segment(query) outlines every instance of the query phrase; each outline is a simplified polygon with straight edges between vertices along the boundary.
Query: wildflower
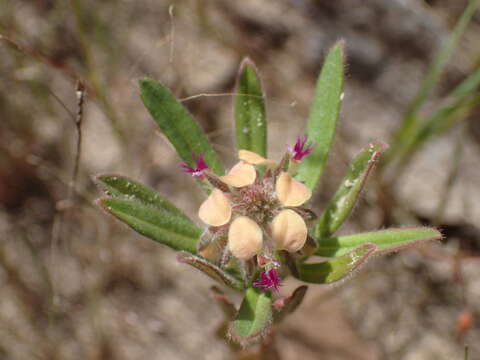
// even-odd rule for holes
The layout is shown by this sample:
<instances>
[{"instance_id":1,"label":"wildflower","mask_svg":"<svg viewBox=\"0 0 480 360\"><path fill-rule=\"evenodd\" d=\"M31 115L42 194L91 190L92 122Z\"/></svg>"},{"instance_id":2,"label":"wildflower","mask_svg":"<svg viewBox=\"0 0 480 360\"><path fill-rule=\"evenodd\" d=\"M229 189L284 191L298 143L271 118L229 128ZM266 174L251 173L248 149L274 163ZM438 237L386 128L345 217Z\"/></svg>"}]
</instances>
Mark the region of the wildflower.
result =
<instances>
[{"instance_id":1,"label":"wildflower","mask_svg":"<svg viewBox=\"0 0 480 360\"><path fill-rule=\"evenodd\" d=\"M313 145L307 143L308 138L306 135L302 137L298 137L294 146L289 149L289 151L294 161L301 161L304 157L308 155L313 151L314 147Z\"/></svg>"},{"instance_id":2,"label":"wildflower","mask_svg":"<svg viewBox=\"0 0 480 360\"><path fill-rule=\"evenodd\" d=\"M242 261L263 269L258 280L252 284L264 291L273 289L277 292L280 285L280 278L276 269L281 265L276 261L277 251L282 250L293 253L302 249L307 241L308 230L305 220L311 217L311 211L301 206L311 198L311 190L292 177L291 166L298 166L302 158L311 152L312 146L307 146L307 137L298 140L292 150L287 151L280 164L247 150L240 150L238 154L239 160L225 175L217 177L209 170L202 157L197 157L195 170L184 163L183 168L194 177L200 177L210 182L214 188L198 210L198 217L209 226L202 236L199 253L214 261L218 261L221 266L226 266L232 256ZM256 165L264 166L265 172L257 172Z\"/></svg>"},{"instance_id":3,"label":"wildflower","mask_svg":"<svg viewBox=\"0 0 480 360\"><path fill-rule=\"evenodd\" d=\"M208 166L205 161L203 157L204 156L195 156L194 154L194 158L196 163L196 167L194 168L190 167L188 164L184 163L180 164L180 166L185 172L190 173L193 177L201 179L205 178L204 177L204 171L208 169Z\"/></svg>"},{"instance_id":4,"label":"wildflower","mask_svg":"<svg viewBox=\"0 0 480 360\"><path fill-rule=\"evenodd\" d=\"M272 258L276 250L285 250L289 252L300 251L306 242L308 231L304 218L304 212L300 206L310 199L311 191L302 183L296 180L284 169L284 165L280 165L253 152L245 150L239 150L239 161L226 175L215 178L210 172L205 175L215 187L205 201L201 204L198 214L200 219L209 226L215 228L216 233L225 234L227 250L236 258L248 261L256 255L263 255L267 258ZM312 148L305 148L306 138L298 140L294 148L305 156ZM197 159L197 169L188 170L194 177L199 172L207 171L205 167ZM258 173L253 165L264 165L268 169L263 176ZM224 185L219 188L218 183Z\"/></svg>"},{"instance_id":5,"label":"wildflower","mask_svg":"<svg viewBox=\"0 0 480 360\"><path fill-rule=\"evenodd\" d=\"M273 268L266 271L261 272L260 276L260 280L257 281L252 284L253 286L258 288L262 290L263 291L273 290L276 292L278 292L280 285L281 287L280 278L275 268Z\"/></svg>"}]
</instances>

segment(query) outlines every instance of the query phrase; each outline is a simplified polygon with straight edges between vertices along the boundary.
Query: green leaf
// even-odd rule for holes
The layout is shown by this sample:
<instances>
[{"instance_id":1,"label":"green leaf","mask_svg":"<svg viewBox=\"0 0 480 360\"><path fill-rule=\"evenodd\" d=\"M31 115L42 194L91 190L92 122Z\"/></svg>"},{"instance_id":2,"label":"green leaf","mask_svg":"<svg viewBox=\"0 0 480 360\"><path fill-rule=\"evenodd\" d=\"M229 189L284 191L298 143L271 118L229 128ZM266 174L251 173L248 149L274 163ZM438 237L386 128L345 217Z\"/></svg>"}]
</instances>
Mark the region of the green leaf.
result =
<instances>
[{"instance_id":1,"label":"green leaf","mask_svg":"<svg viewBox=\"0 0 480 360\"><path fill-rule=\"evenodd\" d=\"M383 253L400 250L406 248L431 240L439 240L443 237L438 230L430 228L404 228L402 229L391 229L344 236L333 237L321 240L315 255L331 257L336 256L341 256L351 251L358 246L367 243L372 243L378 246L378 252Z\"/></svg>"},{"instance_id":2,"label":"green leaf","mask_svg":"<svg viewBox=\"0 0 480 360\"><path fill-rule=\"evenodd\" d=\"M149 205L155 208L169 212L172 215L181 217L187 220L190 220L185 214L153 189L128 178L118 175L104 174L96 177L96 179L107 195L111 197L116 198L133 201L137 201L146 205Z\"/></svg>"},{"instance_id":3,"label":"green leaf","mask_svg":"<svg viewBox=\"0 0 480 360\"><path fill-rule=\"evenodd\" d=\"M181 158L190 166L195 167L195 160L192 154L202 155L212 171L218 175L223 175L224 171L223 166L220 161L217 154L211 145L197 122L192 117L186 108L179 102L175 98L168 89L161 84L151 79L146 78L140 81L141 96L144 103L155 121L174 147Z\"/></svg>"},{"instance_id":4,"label":"green leaf","mask_svg":"<svg viewBox=\"0 0 480 360\"><path fill-rule=\"evenodd\" d=\"M302 302L309 286L303 285L294 290L291 296L281 299L283 305L278 312L274 312L274 321L279 322L284 319L285 316L294 312Z\"/></svg>"},{"instance_id":5,"label":"green leaf","mask_svg":"<svg viewBox=\"0 0 480 360\"><path fill-rule=\"evenodd\" d=\"M314 143L315 147L312 153L303 160L298 169L297 180L303 181L312 190L315 188L323 172L333 140L335 132L337 120L339 116L341 101L343 90L344 66L344 42L340 41L332 48L326 58L317 83L315 96L312 108L307 125L306 132L310 141Z\"/></svg>"},{"instance_id":6,"label":"green leaf","mask_svg":"<svg viewBox=\"0 0 480 360\"><path fill-rule=\"evenodd\" d=\"M350 274L361 265L366 262L367 259L376 252L377 246L373 244L367 243L343 255L333 258L321 263L309 264L299 264L299 279L306 282L321 284L326 284L338 281Z\"/></svg>"},{"instance_id":7,"label":"green leaf","mask_svg":"<svg viewBox=\"0 0 480 360\"><path fill-rule=\"evenodd\" d=\"M244 149L257 153L265 158L267 155L267 126L265 110L265 102L260 80L255 66L251 60L247 58L243 60L240 67L235 100L235 112L236 130L237 150Z\"/></svg>"},{"instance_id":8,"label":"green leaf","mask_svg":"<svg viewBox=\"0 0 480 360\"><path fill-rule=\"evenodd\" d=\"M254 341L266 333L272 321L272 303L270 295L250 286L246 291L245 296L241 305L238 313L234 321L230 326L229 333L232 339L244 345Z\"/></svg>"},{"instance_id":9,"label":"green leaf","mask_svg":"<svg viewBox=\"0 0 480 360\"><path fill-rule=\"evenodd\" d=\"M366 147L353 161L345 177L333 198L323 212L315 229L315 235L318 240L329 236L335 232L343 223L349 215L354 206L367 177L381 154L386 148L385 144L378 142L373 142Z\"/></svg>"},{"instance_id":10,"label":"green leaf","mask_svg":"<svg viewBox=\"0 0 480 360\"><path fill-rule=\"evenodd\" d=\"M177 259L179 262L188 264L194 267L203 272L210 277L215 280L234 289L239 290L244 290L244 284L239 280L219 267L202 257L197 256L191 253L184 251L178 254Z\"/></svg>"},{"instance_id":11,"label":"green leaf","mask_svg":"<svg viewBox=\"0 0 480 360\"><path fill-rule=\"evenodd\" d=\"M119 199L103 198L96 201L104 210L113 215L139 233L153 240L177 250L185 250L193 253L196 252L196 244L202 232L202 230L190 221L161 209L157 209L150 206L142 204L138 202Z\"/></svg>"}]
</instances>

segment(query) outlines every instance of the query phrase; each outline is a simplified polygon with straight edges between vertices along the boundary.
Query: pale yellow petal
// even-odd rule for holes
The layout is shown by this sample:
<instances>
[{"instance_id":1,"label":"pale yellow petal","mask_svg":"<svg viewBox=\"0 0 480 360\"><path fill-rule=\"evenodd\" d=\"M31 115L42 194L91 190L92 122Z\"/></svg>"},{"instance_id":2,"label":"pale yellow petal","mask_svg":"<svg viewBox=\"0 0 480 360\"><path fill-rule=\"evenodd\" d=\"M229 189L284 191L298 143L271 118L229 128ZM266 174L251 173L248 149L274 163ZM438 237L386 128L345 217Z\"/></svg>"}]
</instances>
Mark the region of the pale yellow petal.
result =
<instances>
[{"instance_id":1,"label":"pale yellow petal","mask_svg":"<svg viewBox=\"0 0 480 360\"><path fill-rule=\"evenodd\" d=\"M230 219L232 210L229 199L225 195L222 191L218 189L214 189L206 200L202 204L199 209L198 214L200 219L205 223L212 226L220 226L226 224Z\"/></svg>"},{"instance_id":2,"label":"pale yellow petal","mask_svg":"<svg viewBox=\"0 0 480 360\"><path fill-rule=\"evenodd\" d=\"M302 183L293 179L288 173L282 172L278 177L276 183L276 190L277 196L282 205L287 206L299 206L309 200L312 194L310 189L308 188Z\"/></svg>"},{"instance_id":3,"label":"pale yellow petal","mask_svg":"<svg viewBox=\"0 0 480 360\"><path fill-rule=\"evenodd\" d=\"M259 165L276 166L276 163L272 160L263 157L254 152L253 152L246 150L239 150L238 155L240 160L242 160L250 164L255 165Z\"/></svg>"},{"instance_id":4,"label":"pale yellow petal","mask_svg":"<svg viewBox=\"0 0 480 360\"><path fill-rule=\"evenodd\" d=\"M241 187L253 184L256 178L256 171L253 166L242 161L240 161L224 176L219 177L221 181L231 186L236 187Z\"/></svg>"},{"instance_id":5,"label":"pale yellow petal","mask_svg":"<svg viewBox=\"0 0 480 360\"><path fill-rule=\"evenodd\" d=\"M240 216L234 220L230 226L228 234L228 247L232 255L240 259L247 260L251 258L259 252L262 248L262 241L263 235L262 230L257 223L245 216Z\"/></svg>"},{"instance_id":6,"label":"pale yellow petal","mask_svg":"<svg viewBox=\"0 0 480 360\"><path fill-rule=\"evenodd\" d=\"M304 219L294 211L290 209L286 209L281 211L272 221L271 225L272 239L276 242L278 249L284 249L290 252L294 252L300 250L304 245L306 241L308 231Z\"/></svg>"}]
</instances>

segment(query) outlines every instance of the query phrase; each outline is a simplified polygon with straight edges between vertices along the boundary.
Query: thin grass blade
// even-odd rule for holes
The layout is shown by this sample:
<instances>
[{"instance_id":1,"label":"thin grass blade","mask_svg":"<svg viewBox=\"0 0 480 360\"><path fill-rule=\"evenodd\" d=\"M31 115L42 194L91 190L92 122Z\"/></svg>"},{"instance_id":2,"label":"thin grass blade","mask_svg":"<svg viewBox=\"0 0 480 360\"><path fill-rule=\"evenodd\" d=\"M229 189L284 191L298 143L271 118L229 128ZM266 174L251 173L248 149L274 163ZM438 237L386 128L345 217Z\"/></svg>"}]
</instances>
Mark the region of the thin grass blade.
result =
<instances>
[{"instance_id":1,"label":"thin grass blade","mask_svg":"<svg viewBox=\"0 0 480 360\"><path fill-rule=\"evenodd\" d=\"M480 101L479 89L480 85L480 66L478 66L475 71L471 74L454 89L447 97L448 103L442 106L420 124L410 137L404 141L402 148L398 151L397 156L400 160L400 165L402 165L429 140L444 133L460 120L465 118Z\"/></svg>"},{"instance_id":2,"label":"thin grass blade","mask_svg":"<svg viewBox=\"0 0 480 360\"><path fill-rule=\"evenodd\" d=\"M427 72L426 76L422 82L419 90L405 114L402 124L397 132L395 133L393 143L384 160L383 164L389 163L398 152L402 153L401 148L408 143L419 125L420 120L418 113L423 106L425 102L438 82L448 61L457 48L459 40L465 31L476 11L480 5L480 0L470 0L462 15L458 21L452 33L444 46L442 46L440 52L435 58Z\"/></svg>"}]
</instances>

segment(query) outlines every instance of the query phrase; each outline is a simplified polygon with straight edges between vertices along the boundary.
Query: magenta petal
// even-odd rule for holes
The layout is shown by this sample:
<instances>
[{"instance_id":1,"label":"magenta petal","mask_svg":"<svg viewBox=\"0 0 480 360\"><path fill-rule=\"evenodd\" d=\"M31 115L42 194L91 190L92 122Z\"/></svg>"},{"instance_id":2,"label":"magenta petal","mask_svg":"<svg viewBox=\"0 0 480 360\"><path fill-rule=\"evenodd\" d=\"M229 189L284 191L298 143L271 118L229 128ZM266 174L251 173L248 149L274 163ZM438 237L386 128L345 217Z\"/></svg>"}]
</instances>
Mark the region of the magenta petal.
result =
<instances>
[{"instance_id":1,"label":"magenta petal","mask_svg":"<svg viewBox=\"0 0 480 360\"><path fill-rule=\"evenodd\" d=\"M185 163L181 163L179 166L181 167L184 172L186 172L191 173L195 171L194 169Z\"/></svg>"},{"instance_id":2,"label":"magenta petal","mask_svg":"<svg viewBox=\"0 0 480 360\"><path fill-rule=\"evenodd\" d=\"M308 137L309 136L305 135L301 137L298 137L294 146L290 148L290 152L294 161L301 161L304 157L310 154L314 148L314 146L310 144L308 144Z\"/></svg>"},{"instance_id":3,"label":"magenta petal","mask_svg":"<svg viewBox=\"0 0 480 360\"><path fill-rule=\"evenodd\" d=\"M196 163L196 167L194 168L185 163L180 164L180 166L183 170L185 172L190 173L193 177L202 178L203 178L203 171L204 171L209 168L208 167L202 155L198 156L194 154L193 155Z\"/></svg>"},{"instance_id":4,"label":"magenta petal","mask_svg":"<svg viewBox=\"0 0 480 360\"><path fill-rule=\"evenodd\" d=\"M271 269L266 271L265 271L260 274L260 279L253 283L252 285L262 290L263 291L273 290L277 292L280 286L281 286L280 279L276 270L277 269Z\"/></svg>"},{"instance_id":5,"label":"magenta petal","mask_svg":"<svg viewBox=\"0 0 480 360\"><path fill-rule=\"evenodd\" d=\"M208 166L205 161L203 157L204 156L200 156L196 158L196 161L197 171L202 171L208 168Z\"/></svg>"}]
</instances>

